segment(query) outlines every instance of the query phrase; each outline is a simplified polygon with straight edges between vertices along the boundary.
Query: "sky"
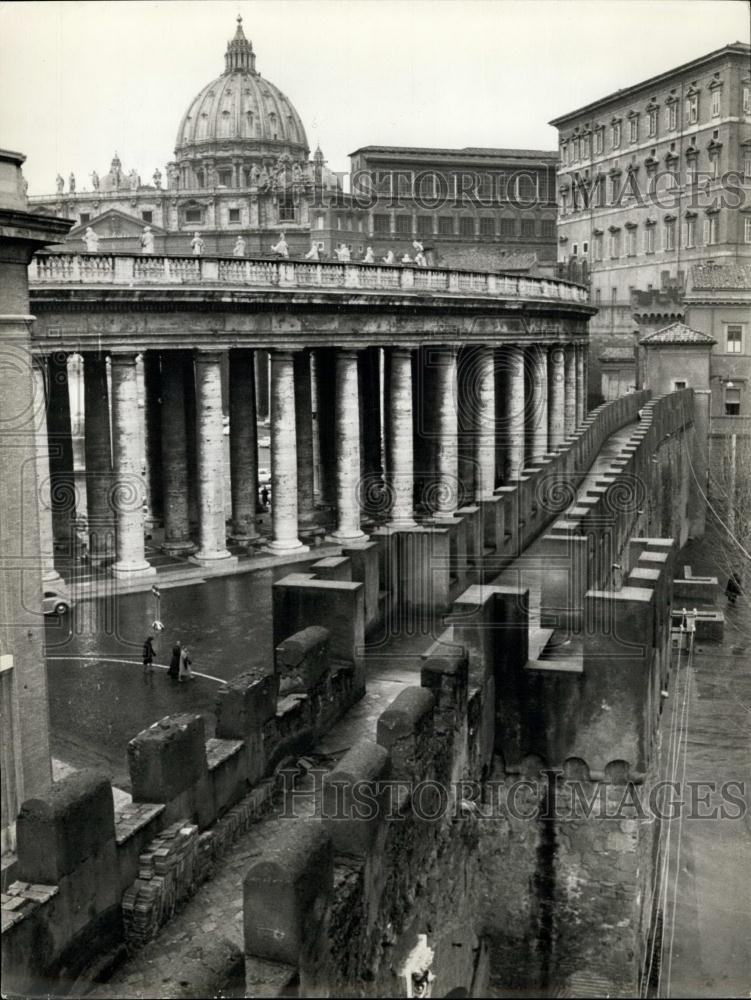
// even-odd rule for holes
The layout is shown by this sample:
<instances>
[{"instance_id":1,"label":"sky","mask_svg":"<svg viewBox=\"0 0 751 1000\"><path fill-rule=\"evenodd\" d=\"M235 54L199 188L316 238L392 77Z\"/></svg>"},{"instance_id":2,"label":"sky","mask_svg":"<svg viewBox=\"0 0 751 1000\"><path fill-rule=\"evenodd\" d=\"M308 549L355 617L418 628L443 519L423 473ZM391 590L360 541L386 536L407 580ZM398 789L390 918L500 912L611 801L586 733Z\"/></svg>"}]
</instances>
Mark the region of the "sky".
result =
<instances>
[{"instance_id":1,"label":"sky","mask_svg":"<svg viewBox=\"0 0 751 1000\"><path fill-rule=\"evenodd\" d=\"M332 169L347 170L349 153L362 145L485 146L554 149L558 143L549 119L734 41L748 41L751 5L741 0L390 0L144 0L140 2L0 2L0 146L27 154L24 170L31 195L53 192L56 174L76 173L78 190L89 188L92 169L104 175L116 150L126 172L135 166L145 183L172 158L178 123L196 92L223 72L226 43L234 35L238 13L256 52L258 71L288 95L302 117L312 151L319 142Z\"/></svg>"}]
</instances>

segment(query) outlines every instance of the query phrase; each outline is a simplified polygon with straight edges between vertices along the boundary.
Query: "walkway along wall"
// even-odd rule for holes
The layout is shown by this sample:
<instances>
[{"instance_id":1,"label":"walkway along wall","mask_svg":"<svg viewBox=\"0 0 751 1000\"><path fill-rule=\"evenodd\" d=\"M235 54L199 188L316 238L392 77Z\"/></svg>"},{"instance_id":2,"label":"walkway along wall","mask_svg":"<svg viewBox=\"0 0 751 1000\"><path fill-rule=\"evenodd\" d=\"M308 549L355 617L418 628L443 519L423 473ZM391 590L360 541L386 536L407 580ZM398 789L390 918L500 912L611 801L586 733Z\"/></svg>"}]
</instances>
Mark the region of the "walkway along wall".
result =
<instances>
[{"instance_id":1,"label":"walkway along wall","mask_svg":"<svg viewBox=\"0 0 751 1000\"><path fill-rule=\"evenodd\" d=\"M621 591L604 586L585 594L581 663L543 666L529 658L529 595L523 590L476 582L453 602L441 640L425 657L420 687L405 689L379 719L376 732L357 744L323 780L318 798L321 818L289 818L288 830L248 872L245 885L246 972L253 995L276 995L291 978L300 977L300 995L321 995L322 983L371 995L411 995L434 975L436 996L460 987L481 995L488 981L546 989L586 967L608 982L637 983L648 930L647 894L638 892L653 869L649 825L626 818L548 819L535 806L551 804L550 782L518 783L543 768L596 789L615 802L647 779L668 661L665 615L670 599L672 540L643 538L628 545L630 576ZM200 717L167 717L138 736L129 747L134 804L115 818L110 787L100 776L86 771L56 784L50 793L25 803L18 820L20 878L3 901L3 956L10 989L48 991L56 980L75 977L95 953L125 938L133 948L148 938L211 871L216 857L271 804L277 772L315 742L363 692L362 651L370 570L326 560L312 567L311 574L292 574L275 585L276 663L265 673L240 675L219 692L216 735L206 742ZM603 441L629 412L627 397L589 419L609 422ZM349 806L369 787L377 805L352 820ZM673 409L670 396L652 406L652 422L667 421ZM279 633L282 618L294 623L295 636Z\"/></svg>"}]
</instances>

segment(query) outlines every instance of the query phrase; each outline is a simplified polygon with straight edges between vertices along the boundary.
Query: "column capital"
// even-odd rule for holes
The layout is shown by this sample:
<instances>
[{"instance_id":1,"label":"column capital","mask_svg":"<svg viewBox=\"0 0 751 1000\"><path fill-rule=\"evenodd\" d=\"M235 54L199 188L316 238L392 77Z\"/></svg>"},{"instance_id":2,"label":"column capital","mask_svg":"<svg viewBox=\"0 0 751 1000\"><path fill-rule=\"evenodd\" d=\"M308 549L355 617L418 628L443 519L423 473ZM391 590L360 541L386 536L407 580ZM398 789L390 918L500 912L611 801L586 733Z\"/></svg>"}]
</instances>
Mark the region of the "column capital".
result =
<instances>
[{"instance_id":1,"label":"column capital","mask_svg":"<svg viewBox=\"0 0 751 1000\"><path fill-rule=\"evenodd\" d=\"M200 348L196 348L194 351L194 358L196 362L205 363L220 363L225 352L221 349L209 348L210 349Z\"/></svg>"},{"instance_id":2,"label":"column capital","mask_svg":"<svg viewBox=\"0 0 751 1000\"><path fill-rule=\"evenodd\" d=\"M140 352L129 351L131 352L112 351L110 354L111 364L116 365L134 365Z\"/></svg>"}]
</instances>

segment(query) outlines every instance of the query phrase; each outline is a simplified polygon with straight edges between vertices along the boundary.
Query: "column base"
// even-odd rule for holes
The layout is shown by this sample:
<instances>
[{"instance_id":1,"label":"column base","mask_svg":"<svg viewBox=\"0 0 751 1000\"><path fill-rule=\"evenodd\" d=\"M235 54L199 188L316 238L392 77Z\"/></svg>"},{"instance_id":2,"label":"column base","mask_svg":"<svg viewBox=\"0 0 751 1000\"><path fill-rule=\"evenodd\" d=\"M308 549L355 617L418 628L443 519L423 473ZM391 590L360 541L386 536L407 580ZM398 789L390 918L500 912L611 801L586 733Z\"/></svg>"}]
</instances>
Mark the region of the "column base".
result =
<instances>
[{"instance_id":1,"label":"column base","mask_svg":"<svg viewBox=\"0 0 751 1000\"><path fill-rule=\"evenodd\" d=\"M220 562L224 565L229 565L233 563L237 563L237 557L232 555L227 549L204 552L200 550L189 556L189 561L203 566L213 565Z\"/></svg>"},{"instance_id":2,"label":"column base","mask_svg":"<svg viewBox=\"0 0 751 1000\"><path fill-rule=\"evenodd\" d=\"M181 541L165 541L161 547L161 551L168 555L189 555L196 551L196 544L189 539Z\"/></svg>"},{"instance_id":3,"label":"column base","mask_svg":"<svg viewBox=\"0 0 751 1000\"><path fill-rule=\"evenodd\" d=\"M231 532L229 536L231 541L244 548L248 548L260 544L262 540L260 534L248 535L240 533Z\"/></svg>"},{"instance_id":4,"label":"column base","mask_svg":"<svg viewBox=\"0 0 751 1000\"><path fill-rule=\"evenodd\" d=\"M392 531L399 530L410 530L418 526L416 521L412 517L408 518L401 518L390 520L385 523L384 527Z\"/></svg>"},{"instance_id":5,"label":"column base","mask_svg":"<svg viewBox=\"0 0 751 1000\"><path fill-rule=\"evenodd\" d=\"M305 545L298 539L285 539L283 540L273 540L265 545L264 550L274 555L295 554L303 553L309 551L309 546Z\"/></svg>"},{"instance_id":6,"label":"column base","mask_svg":"<svg viewBox=\"0 0 751 1000\"><path fill-rule=\"evenodd\" d=\"M54 569L43 571L42 580L43 588L51 587L55 587L63 584L63 579L59 572Z\"/></svg>"},{"instance_id":7,"label":"column base","mask_svg":"<svg viewBox=\"0 0 751 1000\"><path fill-rule=\"evenodd\" d=\"M347 544L351 542L361 541L368 538L368 535L364 532L359 530L355 532L349 532L337 531L330 533L332 534L326 537L336 544Z\"/></svg>"},{"instance_id":8,"label":"column base","mask_svg":"<svg viewBox=\"0 0 751 1000\"><path fill-rule=\"evenodd\" d=\"M128 579L156 575L156 568L150 565L146 560L142 562L116 562L112 567L112 574L117 579Z\"/></svg>"}]
</instances>

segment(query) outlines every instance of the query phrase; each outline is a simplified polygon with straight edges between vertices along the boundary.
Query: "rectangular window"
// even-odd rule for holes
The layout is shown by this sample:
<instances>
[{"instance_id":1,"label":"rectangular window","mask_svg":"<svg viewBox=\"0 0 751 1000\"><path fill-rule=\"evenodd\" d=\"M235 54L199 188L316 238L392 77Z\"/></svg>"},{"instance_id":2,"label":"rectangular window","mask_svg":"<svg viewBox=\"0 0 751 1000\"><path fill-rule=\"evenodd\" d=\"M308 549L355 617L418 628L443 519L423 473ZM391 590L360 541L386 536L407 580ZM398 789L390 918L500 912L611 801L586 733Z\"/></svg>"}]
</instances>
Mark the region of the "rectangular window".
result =
<instances>
[{"instance_id":1,"label":"rectangular window","mask_svg":"<svg viewBox=\"0 0 751 1000\"><path fill-rule=\"evenodd\" d=\"M655 233L656 227L652 225L646 228L645 233L645 253L655 253Z\"/></svg>"},{"instance_id":2,"label":"rectangular window","mask_svg":"<svg viewBox=\"0 0 751 1000\"><path fill-rule=\"evenodd\" d=\"M711 116L714 117L719 117L721 110L721 91L719 88L712 91Z\"/></svg>"},{"instance_id":3,"label":"rectangular window","mask_svg":"<svg viewBox=\"0 0 751 1000\"><path fill-rule=\"evenodd\" d=\"M529 238L534 238L535 234L535 219L523 218L521 222L521 231L522 237Z\"/></svg>"},{"instance_id":4,"label":"rectangular window","mask_svg":"<svg viewBox=\"0 0 751 1000\"><path fill-rule=\"evenodd\" d=\"M556 224L554 219L543 219L541 222L541 236L544 238L550 238L555 237L556 231ZM747 221L751 221L751 217Z\"/></svg>"},{"instance_id":5,"label":"rectangular window","mask_svg":"<svg viewBox=\"0 0 751 1000\"><path fill-rule=\"evenodd\" d=\"M612 126L612 132L611 136L612 148L615 149L619 148L621 144L621 127L620 123L614 123Z\"/></svg>"},{"instance_id":6,"label":"rectangular window","mask_svg":"<svg viewBox=\"0 0 751 1000\"><path fill-rule=\"evenodd\" d=\"M713 215L706 218L704 222L704 241L706 245L713 245L718 243L718 232L719 228L717 215Z\"/></svg>"},{"instance_id":7,"label":"rectangular window","mask_svg":"<svg viewBox=\"0 0 751 1000\"><path fill-rule=\"evenodd\" d=\"M687 124L694 124L698 122L698 94L691 94L686 98L685 107L686 118Z\"/></svg>"},{"instance_id":8,"label":"rectangular window","mask_svg":"<svg viewBox=\"0 0 751 1000\"><path fill-rule=\"evenodd\" d=\"M379 234L385 234L389 232L390 228L390 220L388 215L380 214L373 214L373 232Z\"/></svg>"},{"instance_id":9,"label":"rectangular window","mask_svg":"<svg viewBox=\"0 0 751 1000\"><path fill-rule=\"evenodd\" d=\"M744 218L744 242L747 244L751 244L751 216L747 215Z\"/></svg>"},{"instance_id":10,"label":"rectangular window","mask_svg":"<svg viewBox=\"0 0 751 1000\"><path fill-rule=\"evenodd\" d=\"M454 235L454 220L453 216L440 216L438 221L439 223L439 235Z\"/></svg>"},{"instance_id":11,"label":"rectangular window","mask_svg":"<svg viewBox=\"0 0 751 1000\"><path fill-rule=\"evenodd\" d=\"M295 220L295 208L294 203L291 197L283 197L279 199L278 205L279 221L282 222L290 222Z\"/></svg>"},{"instance_id":12,"label":"rectangular window","mask_svg":"<svg viewBox=\"0 0 751 1000\"><path fill-rule=\"evenodd\" d=\"M726 329L726 352L739 354L742 353L743 337L743 327L740 325L728 325Z\"/></svg>"},{"instance_id":13,"label":"rectangular window","mask_svg":"<svg viewBox=\"0 0 751 1000\"><path fill-rule=\"evenodd\" d=\"M604 128L598 128L595 133L595 152L598 154L602 154L604 149Z\"/></svg>"},{"instance_id":14,"label":"rectangular window","mask_svg":"<svg viewBox=\"0 0 751 1000\"><path fill-rule=\"evenodd\" d=\"M491 237L495 235L495 219L490 217L481 217L480 222L480 236Z\"/></svg>"},{"instance_id":15,"label":"rectangular window","mask_svg":"<svg viewBox=\"0 0 751 1000\"><path fill-rule=\"evenodd\" d=\"M649 112L648 127L648 133L649 137L654 137L657 135L658 113L656 109L654 109Z\"/></svg>"},{"instance_id":16,"label":"rectangular window","mask_svg":"<svg viewBox=\"0 0 751 1000\"><path fill-rule=\"evenodd\" d=\"M400 235L410 235L412 232L412 218L408 215L396 215L396 233Z\"/></svg>"},{"instance_id":17,"label":"rectangular window","mask_svg":"<svg viewBox=\"0 0 751 1000\"><path fill-rule=\"evenodd\" d=\"M744 154L744 178L747 180L751 179L751 151L746 150Z\"/></svg>"},{"instance_id":18,"label":"rectangular window","mask_svg":"<svg viewBox=\"0 0 751 1000\"><path fill-rule=\"evenodd\" d=\"M80 213L80 224L88 224L90 220L90 213ZM150 221L152 220L147 220Z\"/></svg>"},{"instance_id":19,"label":"rectangular window","mask_svg":"<svg viewBox=\"0 0 751 1000\"><path fill-rule=\"evenodd\" d=\"M562 143L560 148L561 150L561 162L563 166L568 165L568 147L567 143Z\"/></svg>"},{"instance_id":20,"label":"rectangular window","mask_svg":"<svg viewBox=\"0 0 751 1000\"><path fill-rule=\"evenodd\" d=\"M664 228L664 249L667 251L672 251L675 247L675 225L674 221L666 221Z\"/></svg>"},{"instance_id":21,"label":"rectangular window","mask_svg":"<svg viewBox=\"0 0 751 1000\"><path fill-rule=\"evenodd\" d=\"M676 391L682 390L686 388L687 384L685 380L673 380L673 390Z\"/></svg>"},{"instance_id":22,"label":"rectangular window","mask_svg":"<svg viewBox=\"0 0 751 1000\"><path fill-rule=\"evenodd\" d=\"M584 241L582 245L582 251L584 255L587 255L589 251L589 245L588 241Z\"/></svg>"},{"instance_id":23,"label":"rectangular window","mask_svg":"<svg viewBox=\"0 0 751 1000\"><path fill-rule=\"evenodd\" d=\"M583 159L590 159L590 139L589 135L585 135L582 140L582 149Z\"/></svg>"},{"instance_id":24,"label":"rectangular window","mask_svg":"<svg viewBox=\"0 0 751 1000\"><path fill-rule=\"evenodd\" d=\"M191 223L195 222L200 223L202 220L202 210L199 208L188 208L185 212L185 217L186 221Z\"/></svg>"},{"instance_id":25,"label":"rectangular window","mask_svg":"<svg viewBox=\"0 0 751 1000\"><path fill-rule=\"evenodd\" d=\"M610 258L618 258L620 255L620 232L614 232L610 234Z\"/></svg>"},{"instance_id":26,"label":"rectangular window","mask_svg":"<svg viewBox=\"0 0 751 1000\"><path fill-rule=\"evenodd\" d=\"M150 210L143 210L141 213L142 222L143 221L148 224L151 224L153 220L153 212Z\"/></svg>"},{"instance_id":27,"label":"rectangular window","mask_svg":"<svg viewBox=\"0 0 751 1000\"><path fill-rule=\"evenodd\" d=\"M638 141L638 117L634 117L630 119L630 142L633 143Z\"/></svg>"},{"instance_id":28,"label":"rectangular window","mask_svg":"<svg viewBox=\"0 0 751 1000\"><path fill-rule=\"evenodd\" d=\"M475 220L471 217L460 217L459 224L459 231L461 236L466 237L474 237L476 232L475 227Z\"/></svg>"},{"instance_id":29,"label":"rectangular window","mask_svg":"<svg viewBox=\"0 0 751 1000\"><path fill-rule=\"evenodd\" d=\"M603 255L603 238L601 234L597 234L594 238L593 251L595 260L601 260Z\"/></svg>"},{"instance_id":30,"label":"rectangular window","mask_svg":"<svg viewBox=\"0 0 751 1000\"><path fill-rule=\"evenodd\" d=\"M695 219L687 219L685 223L685 244L686 248L691 248L695 246L696 228Z\"/></svg>"},{"instance_id":31,"label":"rectangular window","mask_svg":"<svg viewBox=\"0 0 751 1000\"><path fill-rule=\"evenodd\" d=\"M601 302L601 290L602 289L599 288L595 289L595 304L600 306Z\"/></svg>"},{"instance_id":32,"label":"rectangular window","mask_svg":"<svg viewBox=\"0 0 751 1000\"><path fill-rule=\"evenodd\" d=\"M500 219L500 236L513 237L516 233L516 221L514 218L504 217Z\"/></svg>"},{"instance_id":33,"label":"rectangular window","mask_svg":"<svg viewBox=\"0 0 751 1000\"><path fill-rule=\"evenodd\" d=\"M751 115L751 84L745 82L743 85L742 109L744 115Z\"/></svg>"},{"instance_id":34,"label":"rectangular window","mask_svg":"<svg viewBox=\"0 0 751 1000\"><path fill-rule=\"evenodd\" d=\"M573 145L573 157L574 161L578 161L580 159L581 151L581 141L579 137L575 137Z\"/></svg>"},{"instance_id":35,"label":"rectangular window","mask_svg":"<svg viewBox=\"0 0 751 1000\"><path fill-rule=\"evenodd\" d=\"M578 254L578 243L574 243L572 246L572 254L575 258Z\"/></svg>"},{"instance_id":36,"label":"rectangular window","mask_svg":"<svg viewBox=\"0 0 751 1000\"><path fill-rule=\"evenodd\" d=\"M668 130L677 130L677 115L678 105L676 101L667 106L667 124Z\"/></svg>"},{"instance_id":37,"label":"rectangular window","mask_svg":"<svg viewBox=\"0 0 751 1000\"><path fill-rule=\"evenodd\" d=\"M240 223L240 208L230 208L228 214L230 223Z\"/></svg>"},{"instance_id":38,"label":"rectangular window","mask_svg":"<svg viewBox=\"0 0 751 1000\"><path fill-rule=\"evenodd\" d=\"M627 231L627 256L635 256L637 251L637 228L632 228Z\"/></svg>"},{"instance_id":39,"label":"rectangular window","mask_svg":"<svg viewBox=\"0 0 751 1000\"><path fill-rule=\"evenodd\" d=\"M730 416L735 416L740 414L740 406L741 400L740 393L740 389L735 387L725 387L725 415Z\"/></svg>"},{"instance_id":40,"label":"rectangular window","mask_svg":"<svg viewBox=\"0 0 751 1000\"><path fill-rule=\"evenodd\" d=\"M417 230L420 235L429 235L433 233L433 220L432 216L420 215L417 218Z\"/></svg>"}]
</instances>

